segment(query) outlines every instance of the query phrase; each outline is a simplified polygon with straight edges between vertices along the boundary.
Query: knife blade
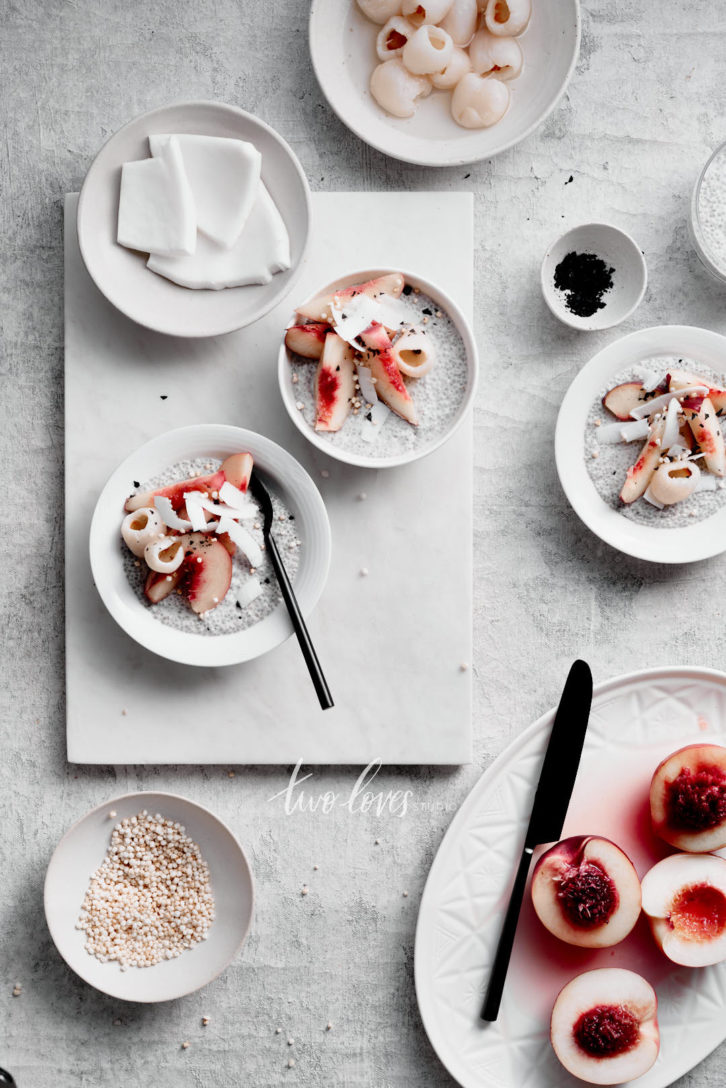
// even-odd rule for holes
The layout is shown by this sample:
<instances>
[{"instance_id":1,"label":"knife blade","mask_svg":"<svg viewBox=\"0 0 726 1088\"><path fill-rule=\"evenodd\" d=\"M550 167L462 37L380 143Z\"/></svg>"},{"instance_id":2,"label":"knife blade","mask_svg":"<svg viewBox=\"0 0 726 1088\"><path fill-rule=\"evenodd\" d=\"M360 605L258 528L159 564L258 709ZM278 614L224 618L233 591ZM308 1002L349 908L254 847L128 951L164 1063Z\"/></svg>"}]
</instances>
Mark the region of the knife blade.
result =
<instances>
[{"instance_id":1,"label":"knife blade","mask_svg":"<svg viewBox=\"0 0 726 1088\"><path fill-rule=\"evenodd\" d=\"M497 1019L534 847L560 839L577 774L591 709L593 684L591 671L586 662L577 659L570 669L555 717L542 766L523 847L493 963L481 1018L489 1022Z\"/></svg>"}]
</instances>

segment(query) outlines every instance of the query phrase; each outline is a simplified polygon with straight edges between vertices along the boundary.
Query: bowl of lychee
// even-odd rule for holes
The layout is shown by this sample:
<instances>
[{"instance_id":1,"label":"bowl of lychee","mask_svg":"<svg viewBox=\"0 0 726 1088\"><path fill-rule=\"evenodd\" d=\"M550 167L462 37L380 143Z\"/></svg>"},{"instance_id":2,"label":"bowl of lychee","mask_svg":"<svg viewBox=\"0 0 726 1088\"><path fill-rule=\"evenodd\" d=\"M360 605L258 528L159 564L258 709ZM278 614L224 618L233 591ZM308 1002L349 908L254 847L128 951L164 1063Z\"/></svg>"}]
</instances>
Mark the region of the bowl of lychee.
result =
<instances>
[{"instance_id":1,"label":"bowl of lychee","mask_svg":"<svg viewBox=\"0 0 726 1088\"><path fill-rule=\"evenodd\" d=\"M572 836L548 848L537 860L531 880L531 896L536 915L549 933L568 945L591 950L614 947L630 935L643 914L656 945L666 959L681 968L703 969L726 960L726 859L714 852L726 848L726 747L706 743L684 746L663 760L655 770L650 787L650 817L653 833L678 852L662 858L641 879L628 856L616 843L597 835ZM555 1053L566 1070L587 1083L613 1085L632 1081L646 1074L658 1057L660 1047L656 990L647 979L631 970L607 967L586 971L569 980L557 997L551 1014L550 1037Z\"/></svg>"}]
</instances>

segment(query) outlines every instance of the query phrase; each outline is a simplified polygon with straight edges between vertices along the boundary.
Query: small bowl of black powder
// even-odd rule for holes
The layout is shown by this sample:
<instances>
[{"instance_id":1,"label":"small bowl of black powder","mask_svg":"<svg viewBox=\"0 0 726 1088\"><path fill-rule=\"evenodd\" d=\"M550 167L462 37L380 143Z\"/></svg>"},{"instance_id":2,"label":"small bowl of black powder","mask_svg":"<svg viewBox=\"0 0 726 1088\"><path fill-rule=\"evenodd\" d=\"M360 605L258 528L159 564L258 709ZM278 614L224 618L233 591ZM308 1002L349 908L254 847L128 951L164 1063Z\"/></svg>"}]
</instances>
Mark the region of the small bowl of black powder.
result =
<instances>
[{"instance_id":1,"label":"small bowl of black powder","mask_svg":"<svg viewBox=\"0 0 726 1088\"><path fill-rule=\"evenodd\" d=\"M647 268L642 252L629 234L610 224L592 223L576 227L557 239L547 250L541 267L541 280L544 299L554 315L570 327L585 331L600 330L616 326L630 316L641 302L647 285Z\"/></svg>"}]
</instances>

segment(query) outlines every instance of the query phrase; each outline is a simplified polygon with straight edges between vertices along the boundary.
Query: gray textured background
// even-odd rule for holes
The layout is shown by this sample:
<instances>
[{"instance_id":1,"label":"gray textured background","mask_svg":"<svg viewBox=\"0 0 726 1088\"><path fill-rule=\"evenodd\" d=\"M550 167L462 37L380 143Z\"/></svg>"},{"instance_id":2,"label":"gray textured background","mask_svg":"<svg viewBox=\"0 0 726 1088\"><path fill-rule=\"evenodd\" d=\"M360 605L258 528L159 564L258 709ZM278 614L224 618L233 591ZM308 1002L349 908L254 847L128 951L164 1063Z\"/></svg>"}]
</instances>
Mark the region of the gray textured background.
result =
<instances>
[{"instance_id":1,"label":"gray textured background","mask_svg":"<svg viewBox=\"0 0 726 1088\"><path fill-rule=\"evenodd\" d=\"M618 333L581 336L557 325L540 300L537 271L544 246L562 227L594 217L610 218L634 233L649 260L650 286L644 304L622 331L662 322L695 323L726 332L723 292L702 274L688 243L685 219L691 184L710 147L726 136L726 7L718 0L586 0L582 58L566 99L537 135L491 163L435 172L402 165L367 149L336 120L322 99L307 60L305 0L34 0L0 1L0 164L2 455L11 500L1 582L3 666L0 783L0 1064L14 1071L22 1088L140 1085L340 1085L373 1088L452 1085L425 1038L416 1009L412 980L414 924L424 878L442 833L483 766L556 698L568 664L577 653L591 659L597 680L636 667L673 661L724 666L719 560L687 568L650 566L624 558L597 542L568 509L555 478L551 438L557 407L578 366ZM276 127L298 153L314 189L473 188L476 194L477 324L485 370L476 413L476 765L448 772L386 770L380 782L414 790L404 819L346 814L285 816L281 804L267 799L287 781L283 771L209 769L74 769L64 760L62 530L62 196L79 185L97 147L130 117L172 99L214 98L242 105ZM254 930L242 957L206 991L170 1005L137 1008L106 999L69 974L50 942L41 910L44 867L61 832L85 810L118 792L140 787L174 789L208 804L237 829L252 858L260 896ZM679 1085L723 1085L726 1052L722 1048ZM348 790L357 773L346 768L315 772L315 787Z\"/></svg>"}]
</instances>

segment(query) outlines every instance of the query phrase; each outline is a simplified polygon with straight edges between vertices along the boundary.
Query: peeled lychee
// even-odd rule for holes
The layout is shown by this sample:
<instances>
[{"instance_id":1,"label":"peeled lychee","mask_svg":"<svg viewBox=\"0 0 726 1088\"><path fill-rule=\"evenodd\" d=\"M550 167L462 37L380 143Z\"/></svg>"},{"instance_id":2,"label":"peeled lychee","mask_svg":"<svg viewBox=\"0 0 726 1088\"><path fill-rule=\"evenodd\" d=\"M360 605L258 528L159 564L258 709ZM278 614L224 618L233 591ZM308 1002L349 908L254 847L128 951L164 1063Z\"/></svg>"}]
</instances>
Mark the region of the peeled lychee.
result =
<instances>
[{"instance_id":1,"label":"peeled lychee","mask_svg":"<svg viewBox=\"0 0 726 1088\"><path fill-rule=\"evenodd\" d=\"M638 876L627 855L610 840L595 836L578 836L563 840L548 850L538 861L533 874L531 890L533 904L538 917L552 934L569 944L591 948L609 947L620 942L631 932L639 917L641 906L641 891Z\"/></svg>"},{"instance_id":2,"label":"peeled lychee","mask_svg":"<svg viewBox=\"0 0 726 1088\"><path fill-rule=\"evenodd\" d=\"M726 847L726 748L710 744L696 744L682 748L661 762L653 776L650 792L651 819L654 832L670 844L681 850L691 852L708 852Z\"/></svg>"},{"instance_id":3,"label":"peeled lychee","mask_svg":"<svg viewBox=\"0 0 726 1088\"><path fill-rule=\"evenodd\" d=\"M661 860L646 874L642 882L643 910L648 915L654 937L666 956L677 964L690 967L701 967L721 962L726 959L726 861L720 857L708 854L677 854Z\"/></svg>"},{"instance_id":4,"label":"peeled lychee","mask_svg":"<svg viewBox=\"0 0 726 1088\"><path fill-rule=\"evenodd\" d=\"M550 1035L553 1048L562 1065L573 1075L591 1084L612 1085L625 1083L645 1074L655 1062L659 1051L659 1035L656 994L650 984L638 974L624 969L604 968L580 974L565 986L558 996L552 1011Z\"/></svg>"}]
</instances>

